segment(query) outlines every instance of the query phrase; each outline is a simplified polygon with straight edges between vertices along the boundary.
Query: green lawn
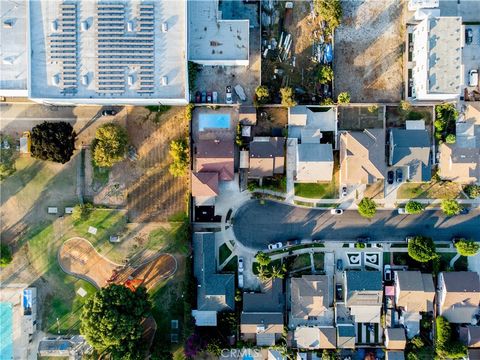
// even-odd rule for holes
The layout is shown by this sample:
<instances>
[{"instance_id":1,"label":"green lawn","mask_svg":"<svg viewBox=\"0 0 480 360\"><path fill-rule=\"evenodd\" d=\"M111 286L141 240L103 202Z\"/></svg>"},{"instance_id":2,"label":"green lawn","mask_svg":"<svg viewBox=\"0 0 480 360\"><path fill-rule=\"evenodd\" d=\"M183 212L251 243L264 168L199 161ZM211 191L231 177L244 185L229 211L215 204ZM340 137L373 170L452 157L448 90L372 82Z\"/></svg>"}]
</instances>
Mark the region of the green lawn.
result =
<instances>
[{"instance_id":1,"label":"green lawn","mask_svg":"<svg viewBox=\"0 0 480 360\"><path fill-rule=\"evenodd\" d=\"M282 263L281 259L272 260L268 267L270 270L273 266L274 267L278 269L281 267ZM258 275L259 271L258 270L259 266L258 262L254 261L252 264L252 270L255 275Z\"/></svg>"},{"instance_id":2,"label":"green lawn","mask_svg":"<svg viewBox=\"0 0 480 360\"><path fill-rule=\"evenodd\" d=\"M238 260L237 256L233 256L230 261L223 267L222 271L225 272L235 272L237 269L238 264Z\"/></svg>"},{"instance_id":3,"label":"green lawn","mask_svg":"<svg viewBox=\"0 0 480 360\"><path fill-rule=\"evenodd\" d=\"M315 253L313 254L314 266L315 270L319 271L324 270L324 255L326 255L322 252L318 252L320 253Z\"/></svg>"},{"instance_id":4,"label":"green lawn","mask_svg":"<svg viewBox=\"0 0 480 360\"><path fill-rule=\"evenodd\" d=\"M228 246L224 242L219 248L219 265L223 264L229 256L230 256L232 252Z\"/></svg>"},{"instance_id":5,"label":"green lawn","mask_svg":"<svg viewBox=\"0 0 480 360\"><path fill-rule=\"evenodd\" d=\"M397 197L399 199L413 199L417 198L436 199L445 199L466 198L462 193L462 188L461 184L445 181L432 181L425 183L404 183L398 188Z\"/></svg>"},{"instance_id":6,"label":"green lawn","mask_svg":"<svg viewBox=\"0 0 480 360\"><path fill-rule=\"evenodd\" d=\"M304 254L301 254L296 256L293 262L291 270L293 271L303 269L311 266L311 261L310 254L308 253Z\"/></svg>"},{"instance_id":7,"label":"green lawn","mask_svg":"<svg viewBox=\"0 0 480 360\"><path fill-rule=\"evenodd\" d=\"M189 245L185 238L188 234L188 219L187 221L177 222L171 222L167 225L163 225L159 228L152 231L149 235L149 242L144 248L154 250L161 248L162 252L166 252L186 254L189 252Z\"/></svg>"},{"instance_id":8,"label":"green lawn","mask_svg":"<svg viewBox=\"0 0 480 360\"><path fill-rule=\"evenodd\" d=\"M337 198L337 190L336 186L335 181L332 180L331 182L319 183L295 183L295 195L300 197L320 199L332 199Z\"/></svg>"}]
</instances>

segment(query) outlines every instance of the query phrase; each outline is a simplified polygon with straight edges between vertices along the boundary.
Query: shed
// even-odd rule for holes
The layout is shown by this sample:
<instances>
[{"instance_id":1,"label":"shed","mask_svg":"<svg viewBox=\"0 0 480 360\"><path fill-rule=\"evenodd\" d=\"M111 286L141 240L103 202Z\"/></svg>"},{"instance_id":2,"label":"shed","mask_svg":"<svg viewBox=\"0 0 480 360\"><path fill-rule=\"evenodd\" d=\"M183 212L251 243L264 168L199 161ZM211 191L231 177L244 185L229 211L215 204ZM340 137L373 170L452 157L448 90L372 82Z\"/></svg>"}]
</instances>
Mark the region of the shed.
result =
<instances>
[{"instance_id":1,"label":"shed","mask_svg":"<svg viewBox=\"0 0 480 360\"><path fill-rule=\"evenodd\" d=\"M243 150L241 151L240 152L240 161L239 168L242 169L248 169L249 167L249 151L247 150Z\"/></svg>"}]
</instances>

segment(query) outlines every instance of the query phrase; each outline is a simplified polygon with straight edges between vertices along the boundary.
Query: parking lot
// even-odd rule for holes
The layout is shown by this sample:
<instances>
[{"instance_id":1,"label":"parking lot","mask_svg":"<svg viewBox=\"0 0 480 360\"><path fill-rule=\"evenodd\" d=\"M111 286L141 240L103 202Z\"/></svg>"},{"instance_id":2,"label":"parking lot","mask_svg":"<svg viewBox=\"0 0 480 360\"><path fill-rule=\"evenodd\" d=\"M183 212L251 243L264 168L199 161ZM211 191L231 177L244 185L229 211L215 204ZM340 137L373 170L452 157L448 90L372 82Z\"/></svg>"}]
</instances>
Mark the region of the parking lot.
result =
<instances>
[{"instance_id":1,"label":"parking lot","mask_svg":"<svg viewBox=\"0 0 480 360\"><path fill-rule=\"evenodd\" d=\"M475 69L478 71L480 68L480 25L465 25L465 29L471 29L473 34L473 41L469 44L466 43L463 49L463 56L465 83L469 92L476 88L473 87L468 86L469 80L469 74L470 70ZM479 88L477 84L476 89L478 91Z\"/></svg>"}]
</instances>

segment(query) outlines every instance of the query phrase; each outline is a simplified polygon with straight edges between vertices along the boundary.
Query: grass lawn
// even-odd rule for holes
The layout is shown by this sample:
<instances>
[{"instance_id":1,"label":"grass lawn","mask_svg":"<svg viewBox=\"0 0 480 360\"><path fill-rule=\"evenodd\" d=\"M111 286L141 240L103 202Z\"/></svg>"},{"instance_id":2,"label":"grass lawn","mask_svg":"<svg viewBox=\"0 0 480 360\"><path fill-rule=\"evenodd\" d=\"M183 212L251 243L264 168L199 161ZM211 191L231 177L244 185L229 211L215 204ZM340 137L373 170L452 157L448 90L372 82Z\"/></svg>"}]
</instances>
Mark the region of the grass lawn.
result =
<instances>
[{"instance_id":1,"label":"grass lawn","mask_svg":"<svg viewBox=\"0 0 480 360\"><path fill-rule=\"evenodd\" d=\"M398 188L397 197L399 199L413 199L417 198L438 199L445 199L466 198L461 192L462 188L461 184L445 181L433 181L426 183L404 183Z\"/></svg>"},{"instance_id":2,"label":"grass lawn","mask_svg":"<svg viewBox=\"0 0 480 360\"><path fill-rule=\"evenodd\" d=\"M232 252L228 246L224 242L219 248L219 265L223 264L229 256L230 256Z\"/></svg>"},{"instance_id":3,"label":"grass lawn","mask_svg":"<svg viewBox=\"0 0 480 360\"><path fill-rule=\"evenodd\" d=\"M389 264L390 264L390 252L383 252L383 263L384 265Z\"/></svg>"},{"instance_id":4,"label":"grass lawn","mask_svg":"<svg viewBox=\"0 0 480 360\"><path fill-rule=\"evenodd\" d=\"M222 271L225 272L235 272L237 269L238 264L238 260L237 256L233 256L230 261L223 267Z\"/></svg>"},{"instance_id":5,"label":"grass lawn","mask_svg":"<svg viewBox=\"0 0 480 360\"><path fill-rule=\"evenodd\" d=\"M96 166L92 164L93 174L93 180L96 186L103 186L107 184L108 183L110 170L109 168L99 167Z\"/></svg>"},{"instance_id":6,"label":"grass lawn","mask_svg":"<svg viewBox=\"0 0 480 360\"><path fill-rule=\"evenodd\" d=\"M337 198L337 190L335 181L332 180L331 182L317 183L295 183L295 195L300 197L320 199L332 199Z\"/></svg>"},{"instance_id":7,"label":"grass lawn","mask_svg":"<svg viewBox=\"0 0 480 360\"><path fill-rule=\"evenodd\" d=\"M320 271L320 270L324 270L324 255L326 255L322 252L318 252L320 253L315 253L313 254L314 266L315 270Z\"/></svg>"},{"instance_id":8,"label":"grass lawn","mask_svg":"<svg viewBox=\"0 0 480 360\"><path fill-rule=\"evenodd\" d=\"M270 269L273 267L277 268L277 269L281 267L282 264L281 259L272 260L268 267ZM255 275L258 275L259 271L258 270L259 266L258 262L254 261L252 264L252 270Z\"/></svg>"},{"instance_id":9,"label":"grass lawn","mask_svg":"<svg viewBox=\"0 0 480 360\"><path fill-rule=\"evenodd\" d=\"M293 271L303 269L311 266L311 260L309 252L304 254L301 254L296 256L293 262L291 270Z\"/></svg>"},{"instance_id":10,"label":"grass lawn","mask_svg":"<svg viewBox=\"0 0 480 360\"><path fill-rule=\"evenodd\" d=\"M150 232L148 239L148 244L144 247L147 249L156 250L161 248L163 252L178 253L187 254L189 250L189 245L184 241L185 235L188 231L189 223L184 221L182 222L172 222Z\"/></svg>"}]
</instances>

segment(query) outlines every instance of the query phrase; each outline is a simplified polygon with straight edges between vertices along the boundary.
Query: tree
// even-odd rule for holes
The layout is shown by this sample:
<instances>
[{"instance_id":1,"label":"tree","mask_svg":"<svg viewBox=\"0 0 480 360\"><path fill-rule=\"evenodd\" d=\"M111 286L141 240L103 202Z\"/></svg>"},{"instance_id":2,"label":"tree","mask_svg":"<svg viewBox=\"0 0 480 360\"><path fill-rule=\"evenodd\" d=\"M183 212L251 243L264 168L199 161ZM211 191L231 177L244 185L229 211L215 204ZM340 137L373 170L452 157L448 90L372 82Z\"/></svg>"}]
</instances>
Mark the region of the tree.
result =
<instances>
[{"instance_id":1,"label":"tree","mask_svg":"<svg viewBox=\"0 0 480 360\"><path fill-rule=\"evenodd\" d=\"M408 214L419 214L423 212L424 210L424 208L422 204L416 201L411 200L406 204L405 209Z\"/></svg>"},{"instance_id":2,"label":"tree","mask_svg":"<svg viewBox=\"0 0 480 360\"><path fill-rule=\"evenodd\" d=\"M347 92L341 92L338 96L337 100L339 104L346 104L350 103L350 94Z\"/></svg>"},{"instance_id":3,"label":"tree","mask_svg":"<svg viewBox=\"0 0 480 360\"><path fill-rule=\"evenodd\" d=\"M326 21L332 29L333 29L340 25L341 20L342 16L342 9L341 5L340 0L314 0L313 2L316 13Z\"/></svg>"},{"instance_id":4,"label":"tree","mask_svg":"<svg viewBox=\"0 0 480 360\"><path fill-rule=\"evenodd\" d=\"M268 88L265 86L258 86L255 91L255 100L260 104L264 104L268 102L269 98L270 97Z\"/></svg>"},{"instance_id":5,"label":"tree","mask_svg":"<svg viewBox=\"0 0 480 360\"><path fill-rule=\"evenodd\" d=\"M107 123L98 128L96 132L95 138L92 144L93 148L93 160L95 165L99 167L110 167L124 158L127 149L128 139L127 133L125 129L119 125L114 123Z\"/></svg>"},{"instance_id":6,"label":"tree","mask_svg":"<svg viewBox=\"0 0 480 360\"><path fill-rule=\"evenodd\" d=\"M87 204L78 204L74 206L72 214L72 220L77 221L82 220L86 220L93 209L93 205L89 203L85 203Z\"/></svg>"},{"instance_id":7,"label":"tree","mask_svg":"<svg viewBox=\"0 0 480 360\"><path fill-rule=\"evenodd\" d=\"M328 97L326 98L325 98L321 100L320 105L334 105L334 101L329 97Z\"/></svg>"},{"instance_id":8,"label":"tree","mask_svg":"<svg viewBox=\"0 0 480 360\"><path fill-rule=\"evenodd\" d=\"M358 205L358 211L361 216L368 218L372 218L375 216L376 212L377 205L376 204L373 200L367 197L366 197L362 199Z\"/></svg>"},{"instance_id":9,"label":"tree","mask_svg":"<svg viewBox=\"0 0 480 360\"><path fill-rule=\"evenodd\" d=\"M121 285L112 284L98 291L85 302L81 316L81 325L80 330L82 335L84 335L89 343L96 351L101 352L105 351L111 354L113 358L143 359L145 355L142 340L143 329L141 321L150 315L151 305L145 287L140 287L133 291Z\"/></svg>"},{"instance_id":10,"label":"tree","mask_svg":"<svg viewBox=\"0 0 480 360\"><path fill-rule=\"evenodd\" d=\"M452 199L443 199L441 203L441 208L443 212L446 216L452 216L457 215L460 213L461 209L459 204L456 200Z\"/></svg>"},{"instance_id":11,"label":"tree","mask_svg":"<svg viewBox=\"0 0 480 360\"><path fill-rule=\"evenodd\" d=\"M11 138L0 134L0 181L4 179L14 173L16 169L15 166L15 152L14 143ZM8 145L5 147L4 145Z\"/></svg>"},{"instance_id":12,"label":"tree","mask_svg":"<svg viewBox=\"0 0 480 360\"><path fill-rule=\"evenodd\" d=\"M368 108L369 113L377 113L379 109L378 105L370 105Z\"/></svg>"},{"instance_id":13,"label":"tree","mask_svg":"<svg viewBox=\"0 0 480 360\"><path fill-rule=\"evenodd\" d=\"M404 113L408 113L411 109L411 105L408 101L402 100L401 100L398 108L399 112Z\"/></svg>"},{"instance_id":14,"label":"tree","mask_svg":"<svg viewBox=\"0 0 480 360\"><path fill-rule=\"evenodd\" d=\"M257 262L258 262L260 266L268 266L271 262L271 258L267 255L261 251L260 251L256 254L255 258Z\"/></svg>"},{"instance_id":15,"label":"tree","mask_svg":"<svg viewBox=\"0 0 480 360\"><path fill-rule=\"evenodd\" d=\"M448 134L446 137L445 142L449 144L454 144L456 141L456 135L454 134Z\"/></svg>"},{"instance_id":16,"label":"tree","mask_svg":"<svg viewBox=\"0 0 480 360\"><path fill-rule=\"evenodd\" d=\"M173 161L169 168L169 172L175 177L179 177L184 176L187 174L189 166L189 150L187 142L185 139L181 139L177 140L173 140L170 144L170 148L169 153Z\"/></svg>"},{"instance_id":17,"label":"tree","mask_svg":"<svg viewBox=\"0 0 480 360\"><path fill-rule=\"evenodd\" d=\"M437 256L434 243L432 239L428 237L416 236L408 242L408 253L411 258L419 262L427 262L436 258Z\"/></svg>"},{"instance_id":18,"label":"tree","mask_svg":"<svg viewBox=\"0 0 480 360\"><path fill-rule=\"evenodd\" d=\"M32 157L43 160L47 160L60 163L64 163L68 162L73 154L74 148L74 144L76 135L71 124L64 122L44 122L32 128L31 135L31 153Z\"/></svg>"},{"instance_id":19,"label":"tree","mask_svg":"<svg viewBox=\"0 0 480 360\"><path fill-rule=\"evenodd\" d=\"M281 105L285 107L293 107L297 105L297 102L294 100L293 95L293 89L290 87L282 87L284 88L280 88L281 101Z\"/></svg>"},{"instance_id":20,"label":"tree","mask_svg":"<svg viewBox=\"0 0 480 360\"><path fill-rule=\"evenodd\" d=\"M328 65L321 65L318 72L318 80L320 84L327 84L334 80L334 73L332 67Z\"/></svg>"},{"instance_id":21,"label":"tree","mask_svg":"<svg viewBox=\"0 0 480 360\"><path fill-rule=\"evenodd\" d=\"M466 185L463 190L467 196L471 199L476 199L474 198L480 197L480 185Z\"/></svg>"},{"instance_id":22,"label":"tree","mask_svg":"<svg viewBox=\"0 0 480 360\"><path fill-rule=\"evenodd\" d=\"M11 263L12 259L12 254L10 249L8 245L2 243L1 245L0 243L0 267L4 267Z\"/></svg>"},{"instance_id":23,"label":"tree","mask_svg":"<svg viewBox=\"0 0 480 360\"><path fill-rule=\"evenodd\" d=\"M463 358L466 354L466 347L457 341L452 338L452 331L451 326L447 319L442 316L437 316L436 321L436 342L435 346L437 354L440 358L447 358L452 359Z\"/></svg>"},{"instance_id":24,"label":"tree","mask_svg":"<svg viewBox=\"0 0 480 360\"><path fill-rule=\"evenodd\" d=\"M474 241L470 240L463 239L461 240L456 242L455 245L456 248L458 253L463 256L472 256L477 254L480 249L480 244Z\"/></svg>"}]
</instances>

